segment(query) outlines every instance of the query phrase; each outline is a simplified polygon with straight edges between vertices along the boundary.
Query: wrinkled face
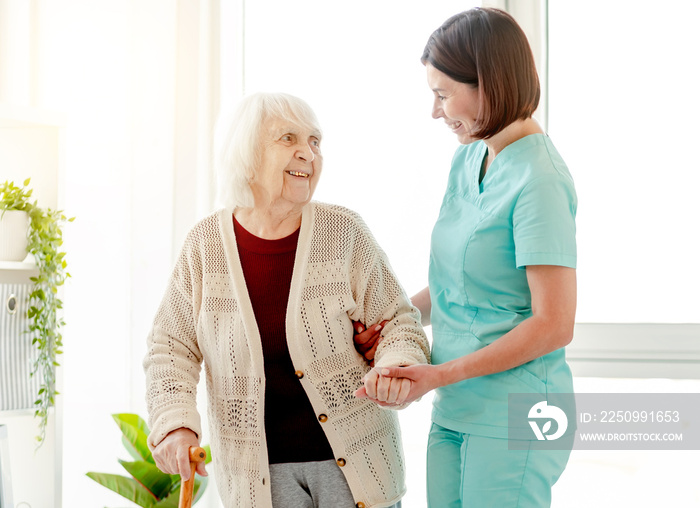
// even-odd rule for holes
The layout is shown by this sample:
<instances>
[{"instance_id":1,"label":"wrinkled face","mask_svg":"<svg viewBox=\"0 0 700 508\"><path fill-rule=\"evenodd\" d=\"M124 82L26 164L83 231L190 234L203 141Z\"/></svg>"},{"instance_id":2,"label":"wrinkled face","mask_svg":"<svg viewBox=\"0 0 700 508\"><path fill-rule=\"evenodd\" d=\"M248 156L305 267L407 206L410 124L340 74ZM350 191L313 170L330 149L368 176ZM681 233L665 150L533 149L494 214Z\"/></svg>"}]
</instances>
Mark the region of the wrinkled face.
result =
<instances>
[{"instance_id":1,"label":"wrinkled face","mask_svg":"<svg viewBox=\"0 0 700 508\"><path fill-rule=\"evenodd\" d=\"M320 146L321 134L314 130L283 119L270 119L261 138L263 151L261 165L251 183L251 188L255 197L256 206L274 204L289 205L293 208L302 207L311 200L322 170L322 158Z\"/></svg>"},{"instance_id":2,"label":"wrinkled face","mask_svg":"<svg viewBox=\"0 0 700 508\"><path fill-rule=\"evenodd\" d=\"M478 88L468 84L457 82L428 63L426 64L428 84L435 96L432 113L434 119L443 118L447 125L457 136L460 143L468 144L476 140L468 134L476 121L479 107Z\"/></svg>"}]
</instances>

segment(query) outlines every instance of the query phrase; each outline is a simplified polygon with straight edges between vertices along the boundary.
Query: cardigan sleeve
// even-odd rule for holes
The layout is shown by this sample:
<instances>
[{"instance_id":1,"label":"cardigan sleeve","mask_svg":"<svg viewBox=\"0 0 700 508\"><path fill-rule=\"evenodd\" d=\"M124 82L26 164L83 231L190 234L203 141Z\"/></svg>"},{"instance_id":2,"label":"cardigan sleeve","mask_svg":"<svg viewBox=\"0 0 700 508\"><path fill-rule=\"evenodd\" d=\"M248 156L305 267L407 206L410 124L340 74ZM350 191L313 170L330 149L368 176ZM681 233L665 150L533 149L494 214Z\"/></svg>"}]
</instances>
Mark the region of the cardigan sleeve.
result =
<instances>
[{"instance_id":1,"label":"cardigan sleeve","mask_svg":"<svg viewBox=\"0 0 700 508\"><path fill-rule=\"evenodd\" d=\"M201 260L191 232L186 241L172 274L164 297L157 312L147 343L147 353L143 363L146 376L146 400L151 432L147 441L152 448L158 445L168 433L179 428L188 428L201 437L201 420L196 407L196 391L201 368L202 355L198 346L195 321L195 305L202 278Z\"/></svg>"},{"instance_id":2,"label":"cardigan sleeve","mask_svg":"<svg viewBox=\"0 0 700 508\"><path fill-rule=\"evenodd\" d=\"M430 347L420 321L419 311L413 306L394 273L386 256L363 221L357 216L359 232L356 248L364 259L370 260L365 269L359 272L356 287L357 301L360 308L357 316L350 317L368 323L375 323L385 320L389 321L382 332L383 337L377 349L375 360L375 366L406 366L430 362Z\"/></svg>"}]
</instances>

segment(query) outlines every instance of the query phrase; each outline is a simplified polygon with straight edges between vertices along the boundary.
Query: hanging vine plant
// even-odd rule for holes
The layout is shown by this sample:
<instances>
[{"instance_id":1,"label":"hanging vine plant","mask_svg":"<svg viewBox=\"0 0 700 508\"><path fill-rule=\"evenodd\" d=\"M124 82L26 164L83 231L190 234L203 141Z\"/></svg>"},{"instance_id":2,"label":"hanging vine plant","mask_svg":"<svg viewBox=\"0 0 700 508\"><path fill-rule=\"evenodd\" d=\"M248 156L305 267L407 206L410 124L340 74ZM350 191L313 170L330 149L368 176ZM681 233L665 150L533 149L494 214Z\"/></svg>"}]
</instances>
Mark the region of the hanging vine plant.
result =
<instances>
[{"instance_id":1,"label":"hanging vine plant","mask_svg":"<svg viewBox=\"0 0 700 508\"><path fill-rule=\"evenodd\" d=\"M60 330L65 324L59 313L63 303L59 296L59 289L70 276L65 258L66 253L62 252L63 236L62 228L66 222L72 222L74 218L67 218L62 211L40 208L35 201L30 201L32 190L28 188L30 178L23 182L23 187L18 187L12 182L7 181L0 185L0 211L13 210L26 212L29 217L28 242L27 251L33 256L39 272L37 276L29 278L33 285L29 297L27 316L29 325L26 331L33 336L32 343L38 353L32 371L32 377L40 373L41 381L35 402L35 417L39 419L39 434L36 438L39 446L44 442L50 407L54 406L57 394L56 387L56 367L60 366L57 359L62 353L62 336Z\"/></svg>"}]
</instances>

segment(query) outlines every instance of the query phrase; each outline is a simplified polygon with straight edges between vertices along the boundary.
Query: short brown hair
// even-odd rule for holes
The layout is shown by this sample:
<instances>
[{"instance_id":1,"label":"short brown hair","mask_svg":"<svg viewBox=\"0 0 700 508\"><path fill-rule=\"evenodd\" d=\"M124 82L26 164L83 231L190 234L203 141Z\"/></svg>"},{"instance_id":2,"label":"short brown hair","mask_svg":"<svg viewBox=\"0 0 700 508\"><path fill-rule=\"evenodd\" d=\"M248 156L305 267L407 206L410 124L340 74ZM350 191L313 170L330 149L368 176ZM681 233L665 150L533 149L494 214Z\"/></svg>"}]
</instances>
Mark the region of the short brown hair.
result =
<instances>
[{"instance_id":1,"label":"short brown hair","mask_svg":"<svg viewBox=\"0 0 700 508\"><path fill-rule=\"evenodd\" d=\"M540 85L533 55L525 34L515 20L504 11L490 8L474 8L451 17L430 36L421 58L423 64L429 64L456 81L478 87L480 102L478 117L470 135L478 139L488 139L516 120L531 118L539 103Z\"/></svg>"}]
</instances>

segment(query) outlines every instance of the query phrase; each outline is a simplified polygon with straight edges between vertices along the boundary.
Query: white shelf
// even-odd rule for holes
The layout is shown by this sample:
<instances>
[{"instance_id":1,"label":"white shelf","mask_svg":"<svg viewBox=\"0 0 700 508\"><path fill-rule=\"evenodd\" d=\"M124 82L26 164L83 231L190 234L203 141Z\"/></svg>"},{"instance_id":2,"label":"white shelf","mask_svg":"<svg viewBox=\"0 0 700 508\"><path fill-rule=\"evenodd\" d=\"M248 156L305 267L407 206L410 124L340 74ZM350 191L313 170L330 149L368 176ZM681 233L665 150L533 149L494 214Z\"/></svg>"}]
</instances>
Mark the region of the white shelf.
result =
<instances>
[{"instance_id":1,"label":"white shelf","mask_svg":"<svg viewBox=\"0 0 700 508\"><path fill-rule=\"evenodd\" d=\"M39 271L35 263L31 262L14 262L0 261L0 284L31 284L30 277L37 276Z\"/></svg>"},{"instance_id":2,"label":"white shelf","mask_svg":"<svg viewBox=\"0 0 700 508\"><path fill-rule=\"evenodd\" d=\"M0 261L0 270L15 271L37 271L38 269L36 264L32 262L28 262L24 261L22 262L18 262Z\"/></svg>"}]
</instances>

